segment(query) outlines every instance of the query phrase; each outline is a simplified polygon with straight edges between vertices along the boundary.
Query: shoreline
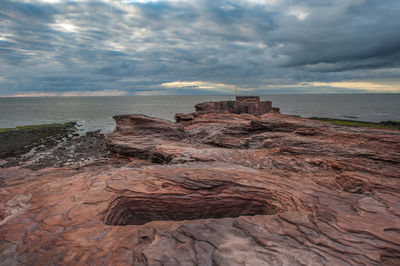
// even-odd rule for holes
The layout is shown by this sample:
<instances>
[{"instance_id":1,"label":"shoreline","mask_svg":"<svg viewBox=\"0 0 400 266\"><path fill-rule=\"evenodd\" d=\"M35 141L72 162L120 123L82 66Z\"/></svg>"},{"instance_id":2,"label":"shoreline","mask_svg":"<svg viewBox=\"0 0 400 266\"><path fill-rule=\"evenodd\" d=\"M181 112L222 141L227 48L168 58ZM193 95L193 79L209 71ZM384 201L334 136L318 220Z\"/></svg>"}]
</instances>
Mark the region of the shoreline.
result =
<instances>
[{"instance_id":1,"label":"shoreline","mask_svg":"<svg viewBox=\"0 0 400 266\"><path fill-rule=\"evenodd\" d=\"M83 135L79 134L75 122L69 122L65 123L56 123L50 124L22 126L14 128L0 129L0 168L5 168L15 166L19 166L33 170L36 170L49 167L63 167L73 165L83 165L100 160L109 158L109 153L105 145L105 136L99 131L88 132Z\"/></svg>"},{"instance_id":2,"label":"shoreline","mask_svg":"<svg viewBox=\"0 0 400 266\"><path fill-rule=\"evenodd\" d=\"M82 132L102 129L104 133L110 132L115 125L112 115L123 113L136 113L166 119L173 121L175 113L190 113L194 111L193 106L199 102L231 100L235 96L214 96L204 95L206 96L140 97L109 97L99 98L95 97L53 98L37 98L29 100L19 99L6 99L0 103L0 112L8 115L0 118L0 128L13 127L30 124L57 123L62 123L70 121L77 121L80 126ZM281 109L281 113L289 115L299 115L304 118L315 117L324 117L375 122L390 120L400 121L400 111L398 104L400 100L399 96L371 95L351 95L347 96L335 95L330 96L312 95L272 95L260 95L261 100L271 101ZM24 108L17 108L17 106L24 106ZM75 108L66 108L73 105ZM106 108L101 107L106 104Z\"/></svg>"},{"instance_id":3,"label":"shoreline","mask_svg":"<svg viewBox=\"0 0 400 266\"><path fill-rule=\"evenodd\" d=\"M68 122L64 123L58 123L20 126L13 128L0 128L0 168L4 168L18 166L35 170L52 167L80 166L110 158L110 154L106 147L105 136L110 133L105 134L99 130L86 132L85 134L79 134L76 122ZM400 130L400 122L396 121L384 121L377 123L363 121L318 117L304 118L314 120L345 127L363 127L370 128ZM303 118L299 116L290 115L288 116Z\"/></svg>"},{"instance_id":4,"label":"shoreline","mask_svg":"<svg viewBox=\"0 0 400 266\"><path fill-rule=\"evenodd\" d=\"M400 121L392 121L392 120L377 122L370 122L357 120L339 119L334 118L318 117L311 117L306 119L311 119L329 123L342 126L357 127L369 127L373 128L392 129L399 129L400 131Z\"/></svg>"}]
</instances>

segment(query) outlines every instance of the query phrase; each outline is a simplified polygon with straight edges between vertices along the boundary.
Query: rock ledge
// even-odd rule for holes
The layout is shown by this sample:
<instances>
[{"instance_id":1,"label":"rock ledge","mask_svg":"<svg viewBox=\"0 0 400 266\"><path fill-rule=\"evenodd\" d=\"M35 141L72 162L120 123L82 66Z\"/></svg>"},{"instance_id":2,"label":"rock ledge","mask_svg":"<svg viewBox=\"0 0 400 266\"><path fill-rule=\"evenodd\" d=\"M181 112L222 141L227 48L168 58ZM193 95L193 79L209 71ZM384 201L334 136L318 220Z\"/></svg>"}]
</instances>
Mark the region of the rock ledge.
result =
<instances>
[{"instance_id":1,"label":"rock ledge","mask_svg":"<svg viewBox=\"0 0 400 266\"><path fill-rule=\"evenodd\" d=\"M271 112L258 116L220 112L199 111L176 123L140 115L120 115L115 117L117 128L105 139L113 157L108 161L81 167L51 168L34 171L17 167L0 169L0 176L4 181L4 186L0 188L0 264L11 265L244 265L400 265L400 131L394 130L342 127L316 121Z\"/></svg>"}]
</instances>

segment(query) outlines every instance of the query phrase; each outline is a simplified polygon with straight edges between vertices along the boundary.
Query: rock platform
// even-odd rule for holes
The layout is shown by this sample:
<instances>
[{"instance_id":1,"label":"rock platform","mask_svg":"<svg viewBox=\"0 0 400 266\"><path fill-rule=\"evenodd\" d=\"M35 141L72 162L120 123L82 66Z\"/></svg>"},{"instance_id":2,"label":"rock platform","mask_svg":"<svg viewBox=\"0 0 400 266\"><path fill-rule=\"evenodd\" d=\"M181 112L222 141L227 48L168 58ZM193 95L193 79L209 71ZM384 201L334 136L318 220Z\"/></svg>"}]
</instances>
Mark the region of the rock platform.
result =
<instances>
[{"instance_id":1,"label":"rock platform","mask_svg":"<svg viewBox=\"0 0 400 266\"><path fill-rule=\"evenodd\" d=\"M273 112L256 117L249 114L198 112L179 123L138 115L120 115L115 117L117 126L113 133L106 137L107 146L113 155L110 160L79 167L48 168L35 171L18 167L0 168L3 185L0 189L0 265L7 265L400 265L400 130L342 127L318 121L289 116Z\"/></svg>"}]
</instances>

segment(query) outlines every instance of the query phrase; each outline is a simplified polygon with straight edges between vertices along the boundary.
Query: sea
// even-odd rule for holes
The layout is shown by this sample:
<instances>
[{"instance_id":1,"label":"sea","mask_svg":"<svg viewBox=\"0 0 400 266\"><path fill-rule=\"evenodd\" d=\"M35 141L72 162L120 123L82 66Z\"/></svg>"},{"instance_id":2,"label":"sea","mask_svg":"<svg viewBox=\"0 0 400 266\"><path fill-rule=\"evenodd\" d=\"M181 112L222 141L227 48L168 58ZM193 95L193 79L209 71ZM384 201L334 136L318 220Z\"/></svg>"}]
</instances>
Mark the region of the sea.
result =
<instances>
[{"instance_id":1,"label":"sea","mask_svg":"<svg viewBox=\"0 0 400 266\"><path fill-rule=\"evenodd\" d=\"M201 102L210 101L234 100L236 96L188 96L126 96L104 97L54 97L10 98L6 97L0 98L0 128L12 128L17 126L76 121L79 132L84 133L90 131L100 130L104 133L111 132L115 126L112 116L119 114L144 114L150 116L170 120L174 120L175 113L189 113L194 111L194 105ZM377 122L391 120L400 121L400 94L276 94L259 95L262 100L272 101L272 105L281 109L280 113L305 117L320 117Z\"/></svg>"}]
</instances>

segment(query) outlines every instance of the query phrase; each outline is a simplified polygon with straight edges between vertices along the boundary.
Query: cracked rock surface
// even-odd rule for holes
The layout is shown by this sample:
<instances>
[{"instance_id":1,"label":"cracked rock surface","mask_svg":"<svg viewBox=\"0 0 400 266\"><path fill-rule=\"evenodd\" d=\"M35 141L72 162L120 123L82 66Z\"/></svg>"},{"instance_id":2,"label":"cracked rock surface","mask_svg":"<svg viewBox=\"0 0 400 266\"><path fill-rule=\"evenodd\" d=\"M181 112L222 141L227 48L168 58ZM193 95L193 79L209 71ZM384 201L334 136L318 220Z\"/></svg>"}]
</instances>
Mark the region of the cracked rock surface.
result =
<instances>
[{"instance_id":1,"label":"cracked rock surface","mask_svg":"<svg viewBox=\"0 0 400 266\"><path fill-rule=\"evenodd\" d=\"M199 112L192 114L193 118L177 123L139 115L116 115L117 128L105 139L113 157L110 161L80 167L50 168L35 171L18 167L0 169L0 176L5 184L0 189L0 264L9 265L400 265L400 131L394 130L341 127L317 121L271 113L256 117L246 114Z\"/></svg>"}]
</instances>

